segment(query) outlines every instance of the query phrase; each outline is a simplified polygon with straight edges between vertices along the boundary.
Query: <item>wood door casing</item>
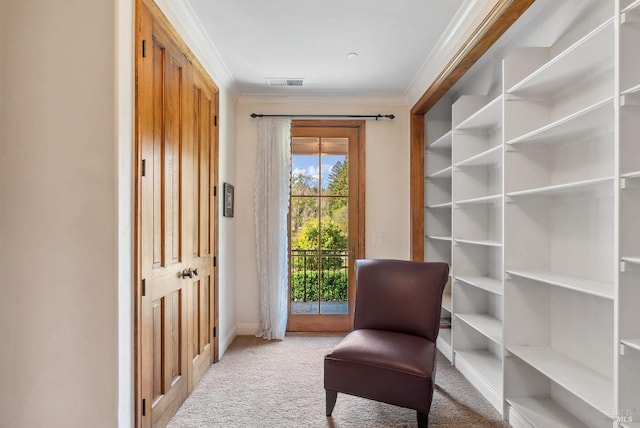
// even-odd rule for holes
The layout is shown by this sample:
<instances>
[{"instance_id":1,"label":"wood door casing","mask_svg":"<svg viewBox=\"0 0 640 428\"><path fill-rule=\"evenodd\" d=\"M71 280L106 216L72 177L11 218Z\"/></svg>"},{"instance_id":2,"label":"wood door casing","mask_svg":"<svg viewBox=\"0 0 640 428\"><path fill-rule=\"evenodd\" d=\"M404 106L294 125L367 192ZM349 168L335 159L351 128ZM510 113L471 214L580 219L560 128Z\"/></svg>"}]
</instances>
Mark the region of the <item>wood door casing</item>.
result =
<instances>
[{"instance_id":1,"label":"wood door casing","mask_svg":"<svg viewBox=\"0 0 640 428\"><path fill-rule=\"evenodd\" d=\"M300 137L349 138L348 156L349 162L349 252L348 269L349 273L348 294L348 315L293 315L289 312L287 331L324 332L339 332L350 331L353 326L355 287L355 260L365 257L365 128L364 121L340 120L292 120L291 137ZM289 305L292 303L289 297Z\"/></svg>"},{"instance_id":2,"label":"wood door casing","mask_svg":"<svg viewBox=\"0 0 640 428\"><path fill-rule=\"evenodd\" d=\"M152 1L140 0L136 3L137 20L136 79L136 230L135 235L136 259L135 292L136 426L165 426L213 362L218 360L218 338L214 336L218 323L218 276L215 264L218 250L217 196L216 185L218 178L218 89Z\"/></svg>"}]
</instances>

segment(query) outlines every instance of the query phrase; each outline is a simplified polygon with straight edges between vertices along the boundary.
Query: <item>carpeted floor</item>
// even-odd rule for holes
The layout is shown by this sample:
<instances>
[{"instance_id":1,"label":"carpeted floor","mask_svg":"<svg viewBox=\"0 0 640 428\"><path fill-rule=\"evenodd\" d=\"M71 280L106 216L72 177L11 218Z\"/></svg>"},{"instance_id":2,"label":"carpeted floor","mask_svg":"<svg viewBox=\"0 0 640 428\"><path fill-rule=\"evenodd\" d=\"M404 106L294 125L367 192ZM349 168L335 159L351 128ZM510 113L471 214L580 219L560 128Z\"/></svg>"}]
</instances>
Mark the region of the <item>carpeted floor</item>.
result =
<instances>
[{"instance_id":1,"label":"carpeted floor","mask_svg":"<svg viewBox=\"0 0 640 428\"><path fill-rule=\"evenodd\" d=\"M268 341L249 336L238 336L220 361L212 367L169 423L169 427L225 427L304 427L353 428L417 427L415 411L340 394L331 419L325 416L325 395L323 387L323 358L341 338L336 336L296 336L286 336L285 341ZM435 392L430 414L429 427L507 427L493 407L455 370L443 356L439 355Z\"/></svg>"}]
</instances>

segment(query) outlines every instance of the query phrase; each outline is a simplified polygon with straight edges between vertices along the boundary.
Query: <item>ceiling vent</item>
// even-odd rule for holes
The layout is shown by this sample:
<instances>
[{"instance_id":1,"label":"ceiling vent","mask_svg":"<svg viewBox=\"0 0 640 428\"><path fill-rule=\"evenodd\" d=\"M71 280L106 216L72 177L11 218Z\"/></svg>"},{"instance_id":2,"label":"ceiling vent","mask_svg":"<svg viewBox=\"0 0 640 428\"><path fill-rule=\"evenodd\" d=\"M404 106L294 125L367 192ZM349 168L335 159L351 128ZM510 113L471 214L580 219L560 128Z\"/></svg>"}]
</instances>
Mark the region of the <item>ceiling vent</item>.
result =
<instances>
[{"instance_id":1,"label":"ceiling vent","mask_svg":"<svg viewBox=\"0 0 640 428\"><path fill-rule=\"evenodd\" d=\"M269 86L280 87L303 87L303 79L293 78L266 78L266 81Z\"/></svg>"}]
</instances>

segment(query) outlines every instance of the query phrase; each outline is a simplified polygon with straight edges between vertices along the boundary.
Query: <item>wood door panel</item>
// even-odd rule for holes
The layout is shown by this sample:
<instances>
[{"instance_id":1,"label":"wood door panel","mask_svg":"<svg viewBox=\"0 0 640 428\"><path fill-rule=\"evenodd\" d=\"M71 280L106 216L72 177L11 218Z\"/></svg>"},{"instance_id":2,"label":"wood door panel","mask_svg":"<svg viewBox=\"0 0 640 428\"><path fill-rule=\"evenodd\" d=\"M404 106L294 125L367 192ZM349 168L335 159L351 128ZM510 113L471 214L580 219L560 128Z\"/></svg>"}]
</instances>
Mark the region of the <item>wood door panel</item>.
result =
<instances>
[{"instance_id":1,"label":"wood door panel","mask_svg":"<svg viewBox=\"0 0 640 428\"><path fill-rule=\"evenodd\" d=\"M211 120L212 116L211 111L211 105L212 101L209 95L201 89L199 91L199 101L201 114L200 127L200 134L197 140L200 146L199 153L199 204L197 208L199 220L198 243L199 241L198 256L202 257L210 254L210 246L212 235L210 226L211 226L210 208L212 195L210 179L211 173Z\"/></svg>"},{"instance_id":2,"label":"wood door panel","mask_svg":"<svg viewBox=\"0 0 640 428\"><path fill-rule=\"evenodd\" d=\"M163 299L158 299L152 302L153 319L152 330L153 343L152 347L153 351L153 380L152 395L154 403L165 391L163 379L163 360L162 356L163 342L163 330L162 326L163 304Z\"/></svg>"},{"instance_id":3,"label":"wood door panel","mask_svg":"<svg viewBox=\"0 0 640 428\"><path fill-rule=\"evenodd\" d=\"M153 393L151 403L152 420L154 425L163 425L165 420L169 419L187 396L187 383L184 374L186 367L182 362L184 334L182 311L182 290L176 290L171 293L156 300L152 303L153 311L153 386Z\"/></svg>"},{"instance_id":4,"label":"wood door panel","mask_svg":"<svg viewBox=\"0 0 640 428\"><path fill-rule=\"evenodd\" d=\"M164 266L180 262L181 240L181 148L183 130L181 121L184 107L182 94L183 76L183 64L178 63L178 59L171 56L165 64L164 99L164 138L162 162L162 175L164 182L163 189L164 193L162 198L164 211L162 216L163 220L165 261Z\"/></svg>"},{"instance_id":5,"label":"wood door panel","mask_svg":"<svg viewBox=\"0 0 640 428\"><path fill-rule=\"evenodd\" d=\"M165 59L165 50L154 37L153 42L153 76L151 84L152 88L151 94L152 110L152 143L150 149L150 155L152 159L148 173L151 177L152 182L153 220L153 235L150 237L153 243L153 267L156 268L163 266L163 209L162 198L163 194L162 187L162 148L163 136L162 134L163 124L163 74Z\"/></svg>"},{"instance_id":6,"label":"wood door panel","mask_svg":"<svg viewBox=\"0 0 640 428\"><path fill-rule=\"evenodd\" d=\"M215 282L212 244L215 238L215 222L216 216L214 190L213 186L215 175L215 119L216 103L215 94L208 88L202 75L197 70L193 70L192 100L194 121L193 126L192 171L194 196L193 201L192 255L190 264L198 270L197 285L192 288L191 318L194 326L190 326L190 343L192 371L189 384L195 386L206 372L209 366L216 358L213 330L217 320L211 316L211 309L215 304L212 286Z\"/></svg>"}]
</instances>

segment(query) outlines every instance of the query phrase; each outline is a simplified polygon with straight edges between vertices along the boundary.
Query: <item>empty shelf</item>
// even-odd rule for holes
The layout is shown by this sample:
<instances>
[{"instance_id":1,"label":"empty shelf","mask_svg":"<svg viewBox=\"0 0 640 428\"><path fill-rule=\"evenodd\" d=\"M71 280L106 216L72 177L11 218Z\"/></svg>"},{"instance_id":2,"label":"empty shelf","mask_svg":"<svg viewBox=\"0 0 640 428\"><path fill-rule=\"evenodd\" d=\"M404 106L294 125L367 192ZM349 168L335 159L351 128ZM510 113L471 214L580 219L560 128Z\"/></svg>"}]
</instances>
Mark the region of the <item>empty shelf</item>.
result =
<instances>
[{"instance_id":1,"label":"empty shelf","mask_svg":"<svg viewBox=\"0 0 640 428\"><path fill-rule=\"evenodd\" d=\"M629 339L627 340L622 340L621 343L626 346L636 351L640 351L640 339Z\"/></svg>"},{"instance_id":2,"label":"empty shelf","mask_svg":"<svg viewBox=\"0 0 640 428\"><path fill-rule=\"evenodd\" d=\"M556 402L550 398L530 397L520 397L507 400L513 411L528 421L532 426L550 428L587 428L587 425Z\"/></svg>"},{"instance_id":3,"label":"empty shelf","mask_svg":"<svg viewBox=\"0 0 640 428\"><path fill-rule=\"evenodd\" d=\"M556 144L560 144L564 141L570 141L577 138L590 137L603 133L603 129L609 132L613 132L613 98L609 98L601 102L547 125L507 142L508 145L516 145L528 143L541 143L550 142Z\"/></svg>"},{"instance_id":4,"label":"empty shelf","mask_svg":"<svg viewBox=\"0 0 640 428\"><path fill-rule=\"evenodd\" d=\"M533 280L544 283L568 289L609 299L613 299L613 283L588 279L541 269L526 269L522 270L510 270L506 272L514 276Z\"/></svg>"},{"instance_id":5,"label":"empty shelf","mask_svg":"<svg viewBox=\"0 0 640 428\"><path fill-rule=\"evenodd\" d=\"M494 342L502 345L502 321L488 314L466 313L456 313L455 316Z\"/></svg>"},{"instance_id":6,"label":"empty shelf","mask_svg":"<svg viewBox=\"0 0 640 428\"><path fill-rule=\"evenodd\" d=\"M502 119L503 96L500 95L454 128L457 130L467 131L485 129L489 129L500 126Z\"/></svg>"},{"instance_id":7,"label":"empty shelf","mask_svg":"<svg viewBox=\"0 0 640 428\"><path fill-rule=\"evenodd\" d=\"M503 244L499 241L489 240L478 240L464 239L460 239L456 238L454 243L459 243L475 245L486 246L497 247L501 247L502 245Z\"/></svg>"},{"instance_id":8,"label":"empty shelf","mask_svg":"<svg viewBox=\"0 0 640 428\"><path fill-rule=\"evenodd\" d=\"M460 276L456 275L455 278L457 280L465 283L482 289L495 294L502 295L503 291L502 282L499 280L485 276Z\"/></svg>"},{"instance_id":9,"label":"empty shelf","mask_svg":"<svg viewBox=\"0 0 640 428\"><path fill-rule=\"evenodd\" d=\"M613 191L613 177L602 177L604 178L599 178L563 184L549 186L512 192L505 194L509 197L534 196L552 196L569 195L581 191Z\"/></svg>"},{"instance_id":10,"label":"empty shelf","mask_svg":"<svg viewBox=\"0 0 640 428\"><path fill-rule=\"evenodd\" d=\"M482 166L494 165L502 163L502 145L498 145L478 154L468 158L455 164L455 167Z\"/></svg>"},{"instance_id":11,"label":"empty shelf","mask_svg":"<svg viewBox=\"0 0 640 428\"><path fill-rule=\"evenodd\" d=\"M434 178L447 178L452 176L452 166L448 166L434 173L427 176L427 179Z\"/></svg>"},{"instance_id":12,"label":"empty shelf","mask_svg":"<svg viewBox=\"0 0 640 428\"><path fill-rule=\"evenodd\" d=\"M502 391L503 376L502 373L502 363L499 358L498 358L486 350L472 350L470 351L456 351L456 365L463 364L465 363L490 385L493 389L501 395ZM464 368L460 367L462 372Z\"/></svg>"},{"instance_id":13,"label":"empty shelf","mask_svg":"<svg viewBox=\"0 0 640 428\"><path fill-rule=\"evenodd\" d=\"M605 414L613 409L613 380L606 377L580 362L565 355L549 347L525 346L514 346L506 348L510 352L552 380L601 412Z\"/></svg>"},{"instance_id":14,"label":"empty shelf","mask_svg":"<svg viewBox=\"0 0 640 428\"><path fill-rule=\"evenodd\" d=\"M507 91L512 94L534 94L538 96L564 90L568 86L570 86L583 77L593 75L595 71L613 68L614 64L614 36L613 19L610 19L551 60Z\"/></svg>"},{"instance_id":15,"label":"empty shelf","mask_svg":"<svg viewBox=\"0 0 640 428\"><path fill-rule=\"evenodd\" d=\"M431 204L426 206L427 209L442 208L451 208L452 206L452 202L442 202L444 203Z\"/></svg>"},{"instance_id":16,"label":"empty shelf","mask_svg":"<svg viewBox=\"0 0 640 428\"><path fill-rule=\"evenodd\" d=\"M479 204L500 203L502 200L502 194L492 195L475 198L468 199L456 201L453 203L456 205L474 205Z\"/></svg>"},{"instance_id":17,"label":"empty shelf","mask_svg":"<svg viewBox=\"0 0 640 428\"><path fill-rule=\"evenodd\" d=\"M452 142L452 132L451 130L446 133L427 146L427 150L433 149L450 148L451 148Z\"/></svg>"},{"instance_id":18,"label":"empty shelf","mask_svg":"<svg viewBox=\"0 0 640 428\"><path fill-rule=\"evenodd\" d=\"M429 239L445 241L452 241L452 237L450 236L443 236L427 235L426 237Z\"/></svg>"}]
</instances>

